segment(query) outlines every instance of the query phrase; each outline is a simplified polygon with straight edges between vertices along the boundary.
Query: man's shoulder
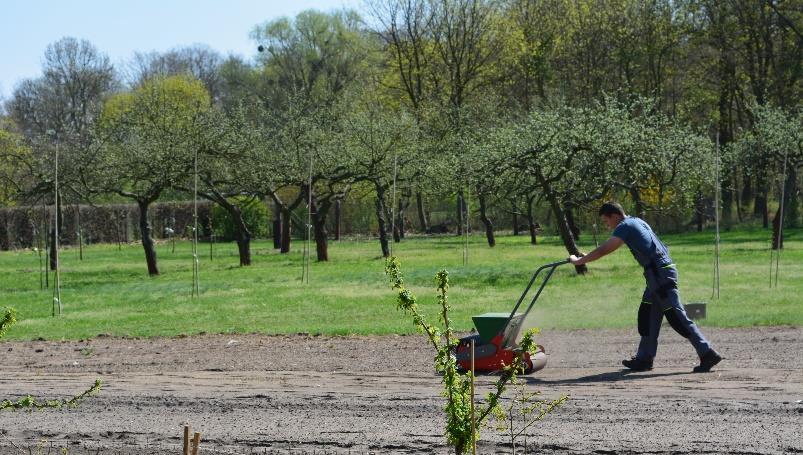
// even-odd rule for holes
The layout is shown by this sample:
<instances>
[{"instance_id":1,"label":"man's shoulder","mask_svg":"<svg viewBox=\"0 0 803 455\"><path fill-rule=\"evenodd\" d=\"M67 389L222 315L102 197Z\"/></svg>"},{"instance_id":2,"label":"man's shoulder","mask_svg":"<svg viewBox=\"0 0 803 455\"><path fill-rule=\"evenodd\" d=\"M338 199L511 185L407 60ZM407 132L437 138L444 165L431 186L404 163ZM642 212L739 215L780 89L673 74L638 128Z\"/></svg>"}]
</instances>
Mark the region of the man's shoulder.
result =
<instances>
[{"instance_id":1,"label":"man's shoulder","mask_svg":"<svg viewBox=\"0 0 803 455\"><path fill-rule=\"evenodd\" d=\"M639 218L630 216L626 216L617 226L617 228L621 227L628 228L637 227L641 227L645 222Z\"/></svg>"},{"instance_id":2,"label":"man's shoulder","mask_svg":"<svg viewBox=\"0 0 803 455\"><path fill-rule=\"evenodd\" d=\"M650 225L644 220L638 217L628 216L622 222L622 224L626 224L629 227L634 227L632 228L651 230Z\"/></svg>"},{"instance_id":3,"label":"man's shoulder","mask_svg":"<svg viewBox=\"0 0 803 455\"><path fill-rule=\"evenodd\" d=\"M617 225L612 234L613 235L624 239L627 234L628 233L636 231L645 231L650 230L649 225L643 220L637 217L629 216L625 218Z\"/></svg>"},{"instance_id":4,"label":"man's shoulder","mask_svg":"<svg viewBox=\"0 0 803 455\"><path fill-rule=\"evenodd\" d=\"M619 224L613 229L612 235L625 239L625 234L631 231L635 226L632 217L627 217L620 221Z\"/></svg>"}]
</instances>

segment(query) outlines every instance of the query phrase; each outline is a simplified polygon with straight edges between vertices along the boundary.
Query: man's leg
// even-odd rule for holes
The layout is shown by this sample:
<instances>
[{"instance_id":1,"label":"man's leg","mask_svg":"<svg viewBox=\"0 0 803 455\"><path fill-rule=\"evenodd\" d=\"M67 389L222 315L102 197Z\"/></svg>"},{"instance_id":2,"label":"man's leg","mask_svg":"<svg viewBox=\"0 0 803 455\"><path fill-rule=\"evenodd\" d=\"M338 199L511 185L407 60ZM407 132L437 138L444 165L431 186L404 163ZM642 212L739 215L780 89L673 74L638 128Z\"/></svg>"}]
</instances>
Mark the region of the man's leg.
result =
<instances>
[{"instance_id":1,"label":"man's leg","mask_svg":"<svg viewBox=\"0 0 803 455\"><path fill-rule=\"evenodd\" d=\"M702 357L709 352L713 348L694 322L689 319L681 303L679 292L677 288L677 273L673 268L661 270L663 275L658 288L653 290L653 294L657 296L656 302L660 302L660 309L674 330L679 334L691 342L700 357Z\"/></svg>"},{"instance_id":2,"label":"man's leg","mask_svg":"<svg viewBox=\"0 0 803 455\"><path fill-rule=\"evenodd\" d=\"M635 358L647 362L652 362L657 352L657 346L663 315L658 305L648 287L644 292L638 315L638 330L641 338Z\"/></svg>"},{"instance_id":3,"label":"man's leg","mask_svg":"<svg viewBox=\"0 0 803 455\"><path fill-rule=\"evenodd\" d=\"M710 344L695 323L689 319L683 307L680 302L680 297L677 289L672 289L667 291L667 296L662 301L661 309L666 317L668 322L677 333L689 340L694 347L700 358L712 349Z\"/></svg>"}]
</instances>

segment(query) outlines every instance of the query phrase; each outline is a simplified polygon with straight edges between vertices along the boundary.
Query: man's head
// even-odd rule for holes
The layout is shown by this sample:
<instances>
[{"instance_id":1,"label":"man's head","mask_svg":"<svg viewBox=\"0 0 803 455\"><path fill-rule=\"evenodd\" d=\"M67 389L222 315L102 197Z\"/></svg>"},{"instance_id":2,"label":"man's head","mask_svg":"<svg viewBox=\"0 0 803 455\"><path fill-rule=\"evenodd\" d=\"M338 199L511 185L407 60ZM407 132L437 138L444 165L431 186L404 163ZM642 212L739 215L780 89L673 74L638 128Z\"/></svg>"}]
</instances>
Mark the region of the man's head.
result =
<instances>
[{"instance_id":1,"label":"man's head","mask_svg":"<svg viewBox=\"0 0 803 455\"><path fill-rule=\"evenodd\" d=\"M626 215L621 205L615 202L606 202L601 207L599 211L599 215L607 227L612 230L624 219Z\"/></svg>"}]
</instances>

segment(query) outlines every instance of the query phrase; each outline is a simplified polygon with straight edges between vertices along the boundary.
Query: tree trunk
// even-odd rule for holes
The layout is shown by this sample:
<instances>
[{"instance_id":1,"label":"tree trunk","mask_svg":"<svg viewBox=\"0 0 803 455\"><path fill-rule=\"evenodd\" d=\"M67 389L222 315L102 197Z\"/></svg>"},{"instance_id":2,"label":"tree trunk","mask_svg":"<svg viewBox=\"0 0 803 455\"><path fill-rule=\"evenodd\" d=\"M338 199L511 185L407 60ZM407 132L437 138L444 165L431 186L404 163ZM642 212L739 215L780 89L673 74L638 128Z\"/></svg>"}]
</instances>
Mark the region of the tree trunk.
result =
<instances>
[{"instance_id":1,"label":"tree trunk","mask_svg":"<svg viewBox=\"0 0 803 455\"><path fill-rule=\"evenodd\" d=\"M326 228L326 215L319 217L313 217L313 229L316 246L317 262L323 262L328 261L328 232Z\"/></svg>"},{"instance_id":2,"label":"tree trunk","mask_svg":"<svg viewBox=\"0 0 803 455\"><path fill-rule=\"evenodd\" d=\"M489 247L495 247L495 242L493 226L492 221L488 218L487 213L487 203L486 198L484 194L480 194L478 197L479 202L480 220L484 223L486 232L486 236Z\"/></svg>"},{"instance_id":3,"label":"tree trunk","mask_svg":"<svg viewBox=\"0 0 803 455\"><path fill-rule=\"evenodd\" d=\"M280 211L281 233L281 243L280 254L286 254L290 252L291 236L293 217L293 211L305 200L303 188L301 188L298 194L293 202L289 204L283 203L275 193L271 194ZM306 229L302 224L301 229Z\"/></svg>"},{"instance_id":4,"label":"tree trunk","mask_svg":"<svg viewBox=\"0 0 803 455\"><path fill-rule=\"evenodd\" d=\"M569 254L578 256L581 254L578 248L573 235L571 231L567 220L566 215L561 207L560 203L554 195L549 195L548 197L558 228L562 240L566 249ZM586 265L581 265L579 266L575 266L576 272L581 275L586 273L588 270Z\"/></svg>"},{"instance_id":5,"label":"tree trunk","mask_svg":"<svg viewBox=\"0 0 803 455\"><path fill-rule=\"evenodd\" d=\"M416 203L419 220L420 224L421 232L428 234L431 232L427 218L425 212L422 194L419 191L416 195Z\"/></svg>"},{"instance_id":6,"label":"tree trunk","mask_svg":"<svg viewBox=\"0 0 803 455\"><path fill-rule=\"evenodd\" d=\"M783 249L783 239L780 235L780 224L781 218L780 214L781 208L779 203L779 207L776 213L772 223L773 230L772 239L772 249L774 250ZM785 219L785 213L784 216Z\"/></svg>"},{"instance_id":7,"label":"tree trunk","mask_svg":"<svg viewBox=\"0 0 803 455\"><path fill-rule=\"evenodd\" d=\"M375 203L376 207L376 214L378 223L379 237L383 257L389 257L390 255L388 236L385 214L386 210L384 202L384 197L386 190L379 183L375 184L377 196Z\"/></svg>"},{"instance_id":8,"label":"tree trunk","mask_svg":"<svg viewBox=\"0 0 803 455\"><path fill-rule=\"evenodd\" d=\"M575 241L579 241L581 232L579 227L577 224L574 216L572 207L565 207L565 218L571 233Z\"/></svg>"},{"instance_id":9,"label":"tree trunk","mask_svg":"<svg viewBox=\"0 0 803 455\"><path fill-rule=\"evenodd\" d=\"M280 254L286 254L290 252L291 236L292 215L292 211L285 206L281 206L281 243Z\"/></svg>"},{"instance_id":10,"label":"tree trunk","mask_svg":"<svg viewBox=\"0 0 803 455\"><path fill-rule=\"evenodd\" d=\"M50 270L56 270L57 266L56 237L56 225L54 224L50 231L50 247L49 252ZM64 223L63 218L63 213L61 207L62 201L59 193L56 194L55 209L54 217L57 212L59 239L59 245L63 234L63 227Z\"/></svg>"},{"instance_id":11,"label":"tree trunk","mask_svg":"<svg viewBox=\"0 0 803 455\"><path fill-rule=\"evenodd\" d=\"M767 228L769 224L767 199L768 189L763 177L757 180L754 204L754 217L761 217L763 227Z\"/></svg>"},{"instance_id":12,"label":"tree trunk","mask_svg":"<svg viewBox=\"0 0 803 455\"><path fill-rule=\"evenodd\" d=\"M781 234L781 222L783 222L783 230L797 222L790 222L790 216L797 218L797 208L791 209L791 203L797 204L795 192L797 188L797 177L794 167L784 180L783 217L781 221L781 202L779 206L772 223L773 229L772 244L772 248L776 250L784 248L783 237Z\"/></svg>"},{"instance_id":13,"label":"tree trunk","mask_svg":"<svg viewBox=\"0 0 803 455\"><path fill-rule=\"evenodd\" d=\"M697 228L697 232L703 232L705 204L702 194L698 192L695 198L695 221Z\"/></svg>"},{"instance_id":14,"label":"tree trunk","mask_svg":"<svg viewBox=\"0 0 803 455\"><path fill-rule=\"evenodd\" d=\"M240 266L247 266L251 265L251 260L250 243L252 235L245 222L242 216L242 211L239 206L231 202L220 193L215 192L211 195L206 195L206 197L216 203L228 213L234 224L235 233L235 239L238 245L238 249ZM210 233L211 231L211 223L210 225Z\"/></svg>"},{"instance_id":15,"label":"tree trunk","mask_svg":"<svg viewBox=\"0 0 803 455\"><path fill-rule=\"evenodd\" d=\"M393 221L392 226L392 230L393 230L392 234L394 243L400 243L402 237L401 228L399 221L400 217L398 213L393 213L389 214ZM399 207L397 207L398 212Z\"/></svg>"},{"instance_id":16,"label":"tree trunk","mask_svg":"<svg viewBox=\"0 0 803 455\"><path fill-rule=\"evenodd\" d=\"M742 177L742 184L740 200L740 221L742 221L743 216L749 210L748 204L753 198L753 189L752 180L750 176L746 175Z\"/></svg>"},{"instance_id":17,"label":"tree trunk","mask_svg":"<svg viewBox=\"0 0 803 455\"><path fill-rule=\"evenodd\" d=\"M313 226L313 234L316 245L317 262L323 262L328 261L328 232L326 226L326 222L331 203L327 201L319 201L314 192L311 199L312 205L311 221Z\"/></svg>"},{"instance_id":18,"label":"tree trunk","mask_svg":"<svg viewBox=\"0 0 803 455\"><path fill-rule=\"evenodd\" d=\"M273 224L272 222L273 230L273 244L274 249L282 249L282 222L281 209L278 203L274 202L273 217Z\"/></svg>"},{"instance_id":19,"label":"tree trunk","mask_svg":"<svg viewBox=\"0 0 803 455\"><path fill-rule=\"evenodd\" d=\"M536 224L534 220L533 213L533 206L534 198L529 196L527 203L527 214L528 226L532 245L537 245L537 229Z\"/></svg>"},{"instance_id":20,"label":"tree trunk","mask_svg":"<svg viewBox=\"0 0 803 455\"><path fill-rule=\"evenodd\" d=\"M49 266L51 271L56 270L57 266L57 258L55 244L56 232L55 228L51 228L49 234L50 239L49 246L50 244L49 253Z\"/></svg>"},{"instance_id":21,"label":"tree trunk","mask_svg":"<svg viewBox=\"0 0 803 455\"><path fill-rule=\"evenodd\" d=\"M250 233L244 233L238 232L237 241L239 257L241 266L251 266L251 261L250 244L251 238Z\"/></svg>"},{"instance_id":22,"label":"tree trunk","mask_svg":"<svg viewBox=\"0 0 803 455\"><path fill-rule=\"evenodd\" d=\"M250 243L252 235L245 223L242 217L242 212L240 208L232 205L232 210L227 209L234 222L236 239L238 246L239 258L240 266L251 266L251 260Z\"/></svg>"},{"instance_id":23,"label":"tree trunk","mask_svg":"<svg viewBox=\"0 0 803 455\"><path fill-rule=\"evenodd\" d=\"M396 224L398 231L398 236L400 240L405 238L406 225L405 224L405 215L406 209L409 205L409 196L405 197L403 196L399 201L397 219Z\"/></svg>"},{"instance_id":24,"label":"tree trunk","mask_svg":"<svg viewBox=\"0 0 803 455\"><path fill-rule=\"evenodd\" d=\"M148 211L151 201L138 201L139 213L139 224L142 243L144 250L149 275L152 276L159 275L159 269L158 271L156 252L151 235L151 229L148 217Z\"/></svg>"},{"instance_id":25,"label":"tree trunk","mask_svg":"<svg viewBox=\"0 0 803 455\"><path fill-rule=\"evenodd\" d=\"M718 103L719 120L717 125L718 145L722 148L727 148L733 139L733 107L736 89L736 68L730 48L729 38L725 36L724 32L717 32L719 52L718 69L719 86ZM731 170L727 167L722 170L721 177L721 188L720 192L721 196L722 211L721 222L727 229L732 223L732 206L734 199L732 184L733 175Z\"/></svg>"},{"instance_id":26,"label":"tree trunk","mask_svg":"<svg viewBox=\"0 0 803 455\"><path fill-rule=\"evenodd\" d=\"M799 227L800 209L799 188L796 169L792 167L787 177L786 187L787 201L785 207L784 217L785 221L785 227L794 228Z\"/></svg>"},{"instance_id":27,"label":"tree trunk","mask_svg":"<svg viewBox=\"0 0 803 455\"><path fill-rule=\"evenodd\" d=\"M513 230L513 234L514 236L518 236L520 234L519 229L518 214L515 212L513 212L512 215Z\"/></svg>"},{"instance_id":28,"label":"tree trunk","mask_svg":"<svg viewBox=\"0 0 803 455\"><path fill-rule=\"evenodd\" d=\"M463 216L465 211L465 205L463 193L461 190L457 195L457 208L456 206L457 212L457 235L459 236L463 234L463 228L464 220Z\"/></svg>"},{"instance_id":29,"label":"tree trunk","mask_svg":"<svg viewBox=\"0 0 803 455\"><path fill-rule=\"evenodd\" d=\"M721 198L722 210L721 223L725 229L730 229L733 220L732 211L734 200L734 192L731 188L730 181L732 180L729 178L722 181L726 183L721 190Z\"/></svg>"}]
</instances>

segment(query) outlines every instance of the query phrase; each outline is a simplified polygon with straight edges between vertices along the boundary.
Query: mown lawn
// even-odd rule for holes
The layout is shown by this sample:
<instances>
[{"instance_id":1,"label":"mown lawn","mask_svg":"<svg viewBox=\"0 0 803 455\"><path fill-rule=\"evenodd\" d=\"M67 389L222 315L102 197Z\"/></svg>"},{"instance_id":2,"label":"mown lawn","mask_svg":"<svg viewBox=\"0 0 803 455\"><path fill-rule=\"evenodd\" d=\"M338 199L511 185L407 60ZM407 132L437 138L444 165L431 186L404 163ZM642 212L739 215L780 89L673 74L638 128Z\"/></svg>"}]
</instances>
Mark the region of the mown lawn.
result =
<instances>
[{"instance_id":1,"label":"mown lawn","mask_svg":"<svg viewBox=\"0 0 803 455\"><path fill-rule=\"evenodd\" d=\"M157 246L161 276L148 278L141 246L93 245L85 250L82 262L73 248L62 251L62 316L51 317L52 289L40 290L37 254L29 250L0 253L0 306L11 306L18 310L19 323L8 333L8 339L82 339L104 333L119 336L169 336L181 334L231 332L351 334L410 333L414 330L409 320L396 310L394 296L386 283L377 240L352 240L330 243L330 263L312 263L310 285L300 283L302 267L301 242L294 242L291 255L278 255L268 241L254 243L252 267L239 268L235 244L216 244L214 261L209 259L208 245L201 244L201 298L191 299L192 265L189 242L179 243L174 254L166 243ZM713 263L713 233L665 236L680 271L681 291L685 302L708 302L708 318L700 324L731 327L761 325L803 325L803 230L790 230L782 258L778 288L769 288L769 232L765 230L741 230L722 234L721 299L712 301ZM428 313L434 317L434 273L443 267L450 271L453 320L459 329L471 328L471 315L489 311L509 311L535 267L567 256L556 237L542 237L538 246L530 246L528 237L500 236L496 248L490 249L478 234L470 239L469 265L462 264L462 239L455 237L409 238L394 246L394 253L401 258L404 274ZM576 276L569 265L558 270L537 306L532 323L544 328L632 327L643 287L641 272L625 248L591 266L588 276ZM582 237L585 252L593 247L592 237Z\"/></svg>"}]
</instances>

